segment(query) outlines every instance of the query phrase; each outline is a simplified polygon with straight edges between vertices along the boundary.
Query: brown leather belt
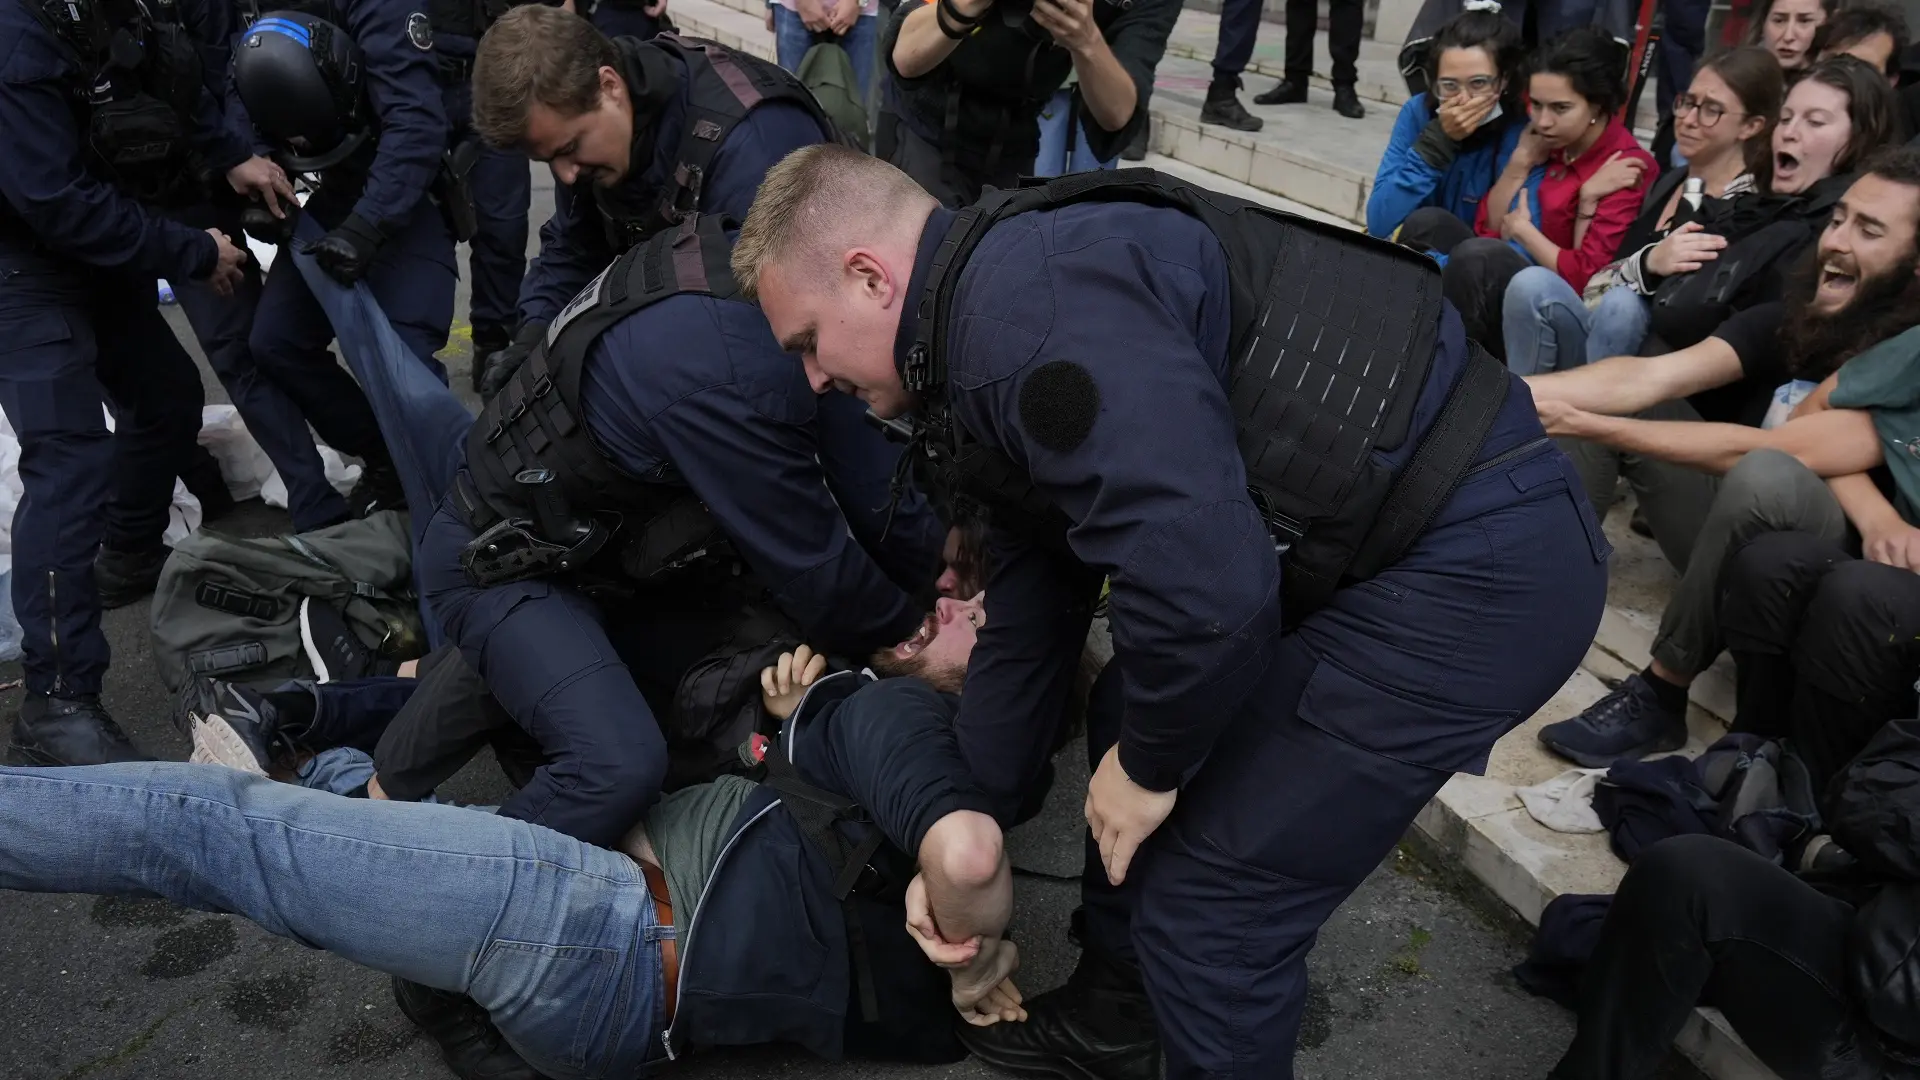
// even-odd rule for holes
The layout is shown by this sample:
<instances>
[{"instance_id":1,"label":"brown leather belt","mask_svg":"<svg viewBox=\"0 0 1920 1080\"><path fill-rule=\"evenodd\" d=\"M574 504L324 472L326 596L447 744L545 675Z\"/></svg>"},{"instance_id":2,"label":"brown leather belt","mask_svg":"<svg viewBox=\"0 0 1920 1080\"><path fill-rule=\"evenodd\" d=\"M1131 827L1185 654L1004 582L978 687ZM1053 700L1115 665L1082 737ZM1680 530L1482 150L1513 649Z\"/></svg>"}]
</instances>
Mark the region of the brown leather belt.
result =
<instances>
[{"instance_id":1,"label":"brown leather belt","mask_svg":"<svg viewBox=\"0 0 1920 1080\"><path fill-rule=\"evenodd\" d=\"M679 961L676 939L664 936L660 941L666 1022L671 1023L676 1013L679 969ZM662 870L651 863L641 862L641 866L649 892L655 904L658 926L673 928L673 912L668 886Z\"/></svg>"}]
</instances>

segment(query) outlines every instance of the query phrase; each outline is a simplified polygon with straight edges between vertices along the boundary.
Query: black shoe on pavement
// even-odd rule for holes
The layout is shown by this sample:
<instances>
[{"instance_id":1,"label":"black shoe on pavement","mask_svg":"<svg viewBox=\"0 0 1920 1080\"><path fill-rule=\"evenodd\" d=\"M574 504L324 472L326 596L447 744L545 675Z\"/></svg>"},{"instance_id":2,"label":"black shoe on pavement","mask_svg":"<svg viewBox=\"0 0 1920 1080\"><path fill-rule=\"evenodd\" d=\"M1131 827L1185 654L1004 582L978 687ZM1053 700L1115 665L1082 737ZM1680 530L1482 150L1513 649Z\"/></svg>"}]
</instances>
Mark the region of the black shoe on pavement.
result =
<instances>
[{"instance_id":1,"label":"black shoe on pavement","mask_svg":"<svg viewBox=\"0 0 1920 1080\"><path fill-rule=\"evenodd\" d=\"M1231 79L1215 79L1210 86L1201 113L1201 122L1247 132L1258 132L1263 126L1265 121L1250 114L1238 99L1237 92L1241 85L1240 79L1236 77Z\"/></svg>"},{"instance_id":2,"label":"black shoe on pavement","mask_svg":"<svg viewBox=\"0 0 1920 1080\"><path fill-rule=\"evenodd\" d=\"M1067 984L1027 1001L1028 1021L979 1027L960 1023L956 1031L962 1044L980 1060L1001 1070L1019 1075L1065 1077L1069 1080L1159 1080L1162 1074L1157 1028L1137 972L1087 950Z\"/></svg>"},{"instance_id":3,"label":"black shoe on pavement","mask_svg":"<svg viewBox=\"0 0 1920 1080\"><path fill-rule=\"evenodd\" d=\"M1300 104L1308 100L1307 84L1306 80L1283 79L1276 83L1274 87L1254 97L1255 104L1266 105Z\"/></svg>"},{"instance_id":4,"label":"black shoe on pavement","mask_svg":"<svg viewBox=\"0 0 1920 1080\"><path fill-rule=\"evenodd\" d=\"M174 717L175 725L189 735L194 746L190 761L220 765L256 775L268 775L271 769L290 764L298 748L277 707L266 695L241 685L198 676L183 690Z\"/></svg>"},{"instance_id":5,"label":"black shoe on pavement","mask_svg":"<svg viewBox=\"0 0 1920 1080\"><path fill-rule=\"evenodd\" d=\"M396 1003L403 1014L437 1043L447 1067L461 1080L545 1080L540 1074L508 1045L483 1008L467 997L395 977L392 981Z\"/></svg>"},{"instance_id":6,"label":"black shoe on pavement","mask_svg":"<svg viewBox=\"0 0 1920 1080\"><path fill-rule=\"evenodd\" d=\"M99 605L106 610L124 607L152 594L170 553L165 546L146 552L123 552L102 546L94 560L94 576Z\"/></svg>"},{"instance_id":7,"label":"black shoe on pavement","mask_svg":"<svg viewBox=\"0 0 1920 1080\"><path fill-rule=\"evenodd\" d=\"M1335 87L1333 109L1342 116L1351 119L1359 119L1365 117L1365 110L1353 86Z\"/></svg>"},{"instance_id":8,"label":"black shoe on pavement","mask_svg":"<svg viewBox=\"0 0 1920 1080\"><path fill-rule=\"evenodd\" d=\"M31 767L74 766L155 760L135 746L100 703L96 694L68 699L28 693L20 706L6 757L9 765Z\"/></svg>"},{"instance_id":9,"label":"black shoe on pavement","mask_svg":"<svg viewBox=\"0 0 1920 1080\"><path fill-rule=\"evenodd\" d=\"M1606 768L1620 760L1637 760L1649 754L1677 750L1683 747L1688 739L1684 706L1677 711L1664 704L1642 674L1635 673L1623 681L1617 688L1571 719L1546 726L1539 734L1539 741L1551 751L1585 768Z\"/></svg>"},{"instance_id":10,"label":"black shoe on pavement","mask_svg":"<svg viewBox=\"0 0 1920 1080\"><path fill-rule=\"evenodd\" d=\"M398 475L390 462L363 462L361 475L347 498L349 513L354 519L364 518L376 512L386 510L406 510L405 494Z\"/></svg>"}]
</instances>

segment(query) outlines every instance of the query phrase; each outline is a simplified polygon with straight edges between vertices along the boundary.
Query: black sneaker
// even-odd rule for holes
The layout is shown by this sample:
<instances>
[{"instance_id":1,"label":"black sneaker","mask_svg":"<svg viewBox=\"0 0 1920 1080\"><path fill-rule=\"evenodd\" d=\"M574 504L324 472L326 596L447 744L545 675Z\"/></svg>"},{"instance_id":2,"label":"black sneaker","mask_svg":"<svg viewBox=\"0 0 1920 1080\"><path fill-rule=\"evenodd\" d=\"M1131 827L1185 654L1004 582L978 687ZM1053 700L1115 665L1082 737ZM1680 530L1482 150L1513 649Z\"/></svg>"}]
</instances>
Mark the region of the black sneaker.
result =
<instances>
[{"instance_id":1,"label":"black sneaker","mask_svg":"<svg viewBox=\"0 0 1920 1080\"><path fill-rule=\"evenodd\" d=\"M301 601L300 622L302 642L317 683L337 682L396 673L398 665L382 658L364 644L352 630L341 613L325 601L309 597Z\"/></svg>"},{"instance_id":2,"label":"black sneaker","mask_svg":"<svg viewBox=\"0 0 1920 1080\"><path fill-rule=\"evenodd\" d=\"M1571 719L1546 726L1539 734L1539 741L1551 751L1585 768L1606 768L1620 760L1637 760L1649 754L1677 750L1685 745L1688 735L1683 708L1676 712L1665 707L1641 674L1635 673L1622 682L1617 688Z\"/></svg>"},{"instance_id":3,"label":"black sneaker","mask_svg":"<svg viewBox=\"0 0 1920 1080\"><path fill-rule=\"evenodd\" d=\"M268 698L256 691L240 685L198 676L183 690L174 720L190 736L194 749L189 761L215 764L258 775L268 775L271 769L289 764L297 747L283 732L279 712Z\"/></svg>"},{"instance_id":4,"label":"black sneaker","mask_svg":"<svg viewBox=\"0 0 1920 1080\"><path fill-rule=\"evenodd\" d=\"M135 746L100 703L96 694L64 699L29 692L21 704L6 757L9 765L34 767L87 765L155 760Z\"/></svg>"},{"instance_id":5,"label":"black sneaker","mask_svg":"<svg viewBox=\"0 0 1920 1080\"><path fill-rule=\"evenodd\" d=\"M1282 79L1271 89L1254 97L1255 103L1263 105L1276 105L1305 103L1308 99L1307 80Z\"/></svg>"},{"instance_id":6,"label":"black sneaker","mask_svg":"<svg viewBox=\"0 0 1920 1080\"><path fill-rule=\"evenodd\" d=\"M1264 125L1264 121L1248 112L1238 99L1237 91L1242 83L1237 77L1229 80L1216 79L1210 86L1200 117L1201 123L1216 125L1247 132L1258 132Z\"/></svg>"},{"instance_id":7,"label":"black sneaker","mask_svg":"<svg viewBox=\"0 0 1920 1080\"><path fill-rule=\"evenodd\" d=\"M353 518L363 518L382 510L407 510L405 495L398 474L389 462L364 462L361 476L347 498L349 512Z\"/></svg>"},{"instance_id":8,"label":"black sneaker","mask_svg":"<svg viewBox=\"0 0 1920 1080\"><path fill-rule=\"evenodd\" d=\"M1067 984L1027 1001L1028 1021L977 1027L957 1021L956 1033L962 1044L984 1063L1017 1075L1065 1077L1071 1080L1159 1080L1162 1074L1157 1028L1137 974L1100 960L1094 952L1085 952Z\"/></svg>"},{"instance_id":9,"label":"black sneaker","mask_svg":"<svg viewBox=\"0 0 1920 1080\"><path fill-rule=\"evenodd\" d=\"M395 977L392 982L396 1004L404 1015L437 1043L447 1067L462 1080L544 1080L543 1076L509 1046L484 1009L468 997Z\"/></svg>"},{"instance_id":10,"label":"black sneaker","mask_svg":"<svg viewBox=\"0 0 1920 1080\"><path fill-rule=\"evenodd\" d=\"M1333 109L1342 116L1351 119L1359 119L1365 117L1365 110L1353 86L1335 87Z\"/></svg>"},{"instance_id":11,"label":"black sneaker","mask_svg":"<svg viewBox=\"0 0 1920 1080\"><path fill-rule=\"evenodd\" d=\"M170 553L168 548L162 547L146 552L123 552L102 546L94 562L94 577L100 607L109 610L126 606L152 594Z\"/></svg>"}]
</instances>

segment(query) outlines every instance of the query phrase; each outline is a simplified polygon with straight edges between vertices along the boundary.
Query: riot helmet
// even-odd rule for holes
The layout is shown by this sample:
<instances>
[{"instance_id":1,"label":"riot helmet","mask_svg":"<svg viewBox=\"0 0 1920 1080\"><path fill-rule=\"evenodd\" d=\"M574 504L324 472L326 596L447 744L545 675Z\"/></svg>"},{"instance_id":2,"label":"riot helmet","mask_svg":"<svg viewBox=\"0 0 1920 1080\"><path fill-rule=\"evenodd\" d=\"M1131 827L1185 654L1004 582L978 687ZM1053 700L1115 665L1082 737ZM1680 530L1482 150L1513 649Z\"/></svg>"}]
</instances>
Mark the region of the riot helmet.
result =
<instances>
[{"instance_id":1,"label":"riot helmet","mask_svg":"<svg viewBox=\"0 0 1920 1080\"><path fill-rule=\"evenodd\" d=\"M295 12L275 12L262 17L249 26L233 59L234 86L254 126L276 149L276 157L293 172L316 173L340 164L360 149L372 135L364 90L364 53L345 30L323 19Z\"/></svg>"}]
</instances>

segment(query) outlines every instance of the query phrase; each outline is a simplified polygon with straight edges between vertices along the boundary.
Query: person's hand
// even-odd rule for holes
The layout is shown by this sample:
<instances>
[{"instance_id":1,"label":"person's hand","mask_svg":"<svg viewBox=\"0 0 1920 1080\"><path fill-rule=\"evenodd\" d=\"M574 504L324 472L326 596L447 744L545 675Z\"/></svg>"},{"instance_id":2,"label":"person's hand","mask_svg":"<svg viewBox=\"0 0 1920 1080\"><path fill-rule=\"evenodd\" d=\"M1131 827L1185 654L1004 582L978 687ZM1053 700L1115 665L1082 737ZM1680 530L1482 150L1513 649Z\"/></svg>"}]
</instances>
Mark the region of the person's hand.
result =
<instances>
[{"instance_id":1,"label":"person's hand","mask_svg":"<svg viewBox=\"0 0 1920 1080\"><path fill-rule=\"evenodd\" d=\"M496 396L529 357L545 336L548 323L544 321L532 321L521 326L510 344L487 355L477 385L484 401ZM483 358L475 357L475 363L481 362Z\"/></svg>"},{"instance_id":2,"label":"person's hand","mask_svg":"<svg viewBox=\"0 0 1920 1080\"><path fill-rule=\"evenodd\" d=\"M650 0L643 8L643 12L647 17L658 18L665 14L668 8L669 0Z\"/></svg>"},{"instance_id":3,"label":"person's hand","mask_svg":"<svg viewBox=\"0 0 1920 1080\"><path fill-rule=\"evenodd\" d=\"M1001 1021L1024 1021L1027 1017L1022 996L1010 977L1018 967L1018 949L1011 940L996 938L985 944L979 956L965 965L949 969L952 1003L965 1021L974 1026L988 1026Z\"/></svg>"},{"instance_id":4,"label":"person's hand","mask_svg":"<svg viewBox=\"0 0 1920 1080\"><path fill-rule=\"evenodd\" d=\"M1883 529L1873 530L1863 537L1863 552L1867 560L1920 573L1920 529L1895 519Z\"/></svg>"},{"instance_id":5,"label":"person's hand","mask_svg":"<svg viewBox=\"0 0 1920 1080\"><path fill-rule=\"evenodd\" d=\"M1153 792L1141 787L1127 776L1118 759L1118 748L1117 744L1107 751L1090 781L1085 806L1085 815L1096 842L1110 882L1117 887L1123 882L1131 862L1140 845L1163 823L1175 805L1178 791Z\"/></svg>"},{"instance_id":6,"label":"person's hand","mask_svg":"<svg viewBox=\"0 0 1920 1080\"><path fill-rule=\"evenodd\" d=\"M281 167L264 157L254 156L227 171L228 182L236 193L259 199L277 219L287 216L280 206L281 199L292 204L294 193L291 182Z\"/></svg>"},{"instance_id":7,"label":"person's hand","mask_svg":"<svg viewBox=\"0 0 1920 1080\"><path fill-rule=\"evenodd\" d=\"M1548 435L1564 437L1588 437L1594 414L1582 410L1564 401L1537 398L1535 402L1537 415Z\"/></svg>"},{"instance_id":8,"label":"person's hand","mask_svg":"<svg viewBox=\"0 0 1920 1080\"><path fill-rule=\"evenodd\" d=\"M828 29L828 13L822 0L796 0L796 12L807 30L819 33Z\"/></svg>"},{"instance_id":9,"label":"person's hand","mask_svg":"<svg viewBox=\"0 0 1920 1080\"><path fill-rule=\"evenodd\" d=\"M1579 194L1582 201L1597 202L1615 193L1633 188L1638 185L1645 171L1646 163L1638 158L1623 156L1625 151L1616 151L1607 160L1580 188Z\"/></svg>"},{"instance_id":10,"label":"person's hand","mask_svg":"<svg viewBox=\"0 0 1920 1080\"><path fill-rule=\"evenodd\" d=\"M1724 237L1703 232L1704 226L1697 222L1686 222L1668 234L1647 255L1647 268L1654 274L1661 277L1694 271L1715 260L1728 243Z\"/></svg>"},{"instance_id":11,"label":"person's hand","mask_svg":"<svg viewBox=\"0 0 1920 1080\"><path fill-rule=\"evenodd\" d=\"M248 260L246 249L237 246L225 233L215 228L210 228L205 231L214 239L218 252L217 261L207 280L216 294L222 296L230 296L243 277L240 269Z\"/></svg>"},{"instance_id":12,"label":"person's hand","mask_svg":"<svg viewBox=\"0 0 1920 1080\"><path fill-rule=\"evenodd\" d=\"M950 942L943 938L932 916L923 875L916 874L907 887L904 900L908 933L921 948L931 962L942 968L956 968L973 960L979 953L983 939L977 935L958 942Z\"/></svg>"},{"instance_id":13,"label":"person's hand","mask_svg":"<svg viewBox=\"0 0 1920 1080\"><path fill-rule=\"evenodd\" d=\"M1500 233L1502 239L1512 241L1520 239L1526 231L1535 228L1532 218L1528 193L1523 187L1518 193L1515 204L1502 219Z\"/></svg>"},{"instance_id":14,"label":"person's hand","mask_svg":"<svg viewBox=\"0 0 1920 1080\"><path fill-rule=\"evenodd\" d=\"M851 30L856 20L861 16L862 0L836 0L836 5L829 14L829 29L836 36L843 37Z\"/></svg>"},{"instance_id":15,"label":"person's hand","mask_svg":"<svg viewBox=\"0 0 1920 1080\"><path fill-rule=\"evenodd\" d=\"M763 669L761 673L762 703L768 714L784 721L791 716L804 697L807 689L825 673L827 660L824 655L814 653L808 645L801 644L792 652L782 652L776 664Z\"/></svg>"},{"instance_id":16,"label":"person's hand","mask_svg":"<svg viewBox=\"0 0 1920 1080\"><path fill-rule=\"evenodd\" d=\"M1105 39L1093 16L1093 0L1034 0L1032 11L1035 22L1045 29L1057 44L1077 54L1084 53Z\"/></svg>"},{"instance_id":17,"label":"person's hand","mask_svg":"<svg viewBox=\"0 0 1920 1080\"><path fill-rule=\"evenodd\" d=\"M350 214L341 224L307 249L320 268L341 284L351 286L366 276L371 270L382 242L380 233L357 214Z\"/></svg>"},{"instance_id":18,"label":"person's hand","mask_svg":"<svg viewBox=\"0 0 1920 1080\"><path fill-rule=\"evenodd\" d=\"M1530 123L1522 133L1509 160L1511 166L1527 171L1546 162L1551 150L1546 140Z\"/></svg>"},{"instance_id":19,"label":"person's hand","mask_svg":"<svg viewBox=\"0 0 1920 1080\"><path fill-rule=\"evenodd\" d=\"M1464 140L1483 124L1499 101L1498 93L1490 93L1476 97L1463 92L1441 102L1436 111L1436 115L1446 135L1457 143Z\"/></svg>"}]
</instances>

